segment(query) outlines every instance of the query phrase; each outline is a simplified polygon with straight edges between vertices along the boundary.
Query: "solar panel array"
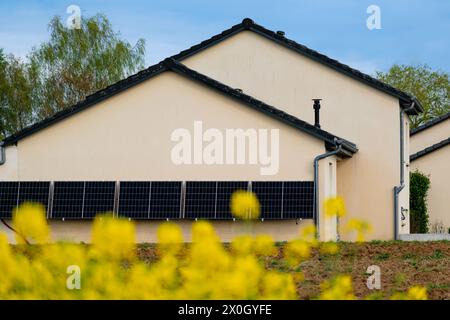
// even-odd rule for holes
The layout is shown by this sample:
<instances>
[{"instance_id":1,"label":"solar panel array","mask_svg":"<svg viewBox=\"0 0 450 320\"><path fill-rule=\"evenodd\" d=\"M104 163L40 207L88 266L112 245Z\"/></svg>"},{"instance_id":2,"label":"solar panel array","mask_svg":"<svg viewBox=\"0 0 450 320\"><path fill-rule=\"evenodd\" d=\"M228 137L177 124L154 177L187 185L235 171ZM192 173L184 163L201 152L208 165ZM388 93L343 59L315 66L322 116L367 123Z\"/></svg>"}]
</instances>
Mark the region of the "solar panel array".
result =
<instances>
[{"instance_id":1,"label":"solar panel array","mask_svg":"<svg viewBox=\"0 0 450 320\"><path fill-rule=\"evenodd\" d=\"M40 203L44 206L46 211L48 208L48 203L50 187L50 182L32 182L24 181L18 182L2 181L0 184L0 218L11 218L13 210L19 205L25 202L29 202Z\"/></svg>"},{"instance_id":2,"label":"solar panel array","mask_svg":"<svg viewBox=\"0 0 450 320\"><path fill-rule=\"evenodd\" d=\"M11 218L12 211L20 204L26 202L34 202L43 204L46 208L48 217L56 219L93 219L97 213L114 212L119 216L134 219L232 219L230 204L232 194L238 190L253 191L257 196L261 205L261 218L268 219L285 219L312 218L314 190L314 183L309 181L188 181L184 183L179 181L127 181L117 183L113 181L88 181L22 182L0 181L0 218Z\"/></svg>"},{"instance_id":3,"label":"solar panel array","mask_svg":"<svg viewBox=\"0 0 450 320\"><path fill-rule=\"evenodd\" d=\"M182 183L175 181L155 181L151 182L120 182L118 214L119 216L137 219L153 219L180 218L181 206Z\"/></svg>"}]
</instances>

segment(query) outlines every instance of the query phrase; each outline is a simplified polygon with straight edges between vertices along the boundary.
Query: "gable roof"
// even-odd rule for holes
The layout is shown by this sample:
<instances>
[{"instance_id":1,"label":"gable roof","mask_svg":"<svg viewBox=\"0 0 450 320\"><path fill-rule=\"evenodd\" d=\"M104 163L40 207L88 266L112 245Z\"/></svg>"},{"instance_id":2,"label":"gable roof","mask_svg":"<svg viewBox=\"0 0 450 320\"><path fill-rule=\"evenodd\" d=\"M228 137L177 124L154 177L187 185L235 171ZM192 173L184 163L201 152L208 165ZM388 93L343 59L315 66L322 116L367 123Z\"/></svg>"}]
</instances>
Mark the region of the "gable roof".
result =
<instances>
[{"instance_id":1,"label":"gable roof","mask_svg":"<svg viewBox=\"0 0 450 320\"><path fill-rule=\"evenodd\" d=\"M166 71L172 71L194 80L203 84L243 103L263 113L324 141L327 148L335 148L341 144L344 150L341 156L349 156L358 151L355 144L330 133L265 103L246 94L239 90L235 89L195 71L178 62L172 58L168 58L163 61L144 70L128 78L118 82L89 96L83 101L71 107L58 112L52 116L28 127L13 135L6 138L3 142L5 146L13 144L26 137L34 133L102 101L135 85Z\"/></svg>"},{"instance_id":2,"label":"gable roof","mask_svg":"<svg viewBox=\"0 0 450 320\"><path fill-rule=\"evenodd\" d=\"M448 145L450 145L450 137L442 141L424 149L410 156L410 161L413 161L430 153L440 149Z\"/></svg>"},{"instance_id":3,"label":"gable roof","mask_svg":"<svg viewBox=\"0 0 450 320\"><path fill-rule=\"evenodd\" d=\"M412 136L422 131L440 123L445 121L446 120L450 119L450 112L448 112L448 113L434 119L414 129L410 131L410 136Z\"/></svg>"},{"instance_id":4,"label":"gable roof","mask_svg":"<svg viewBox=\"0 0 450 320\"><path fill-rule=\"evenodd\" d=\"M267 29L262 26L257 24L251 18L245 18L241 23L237 24L226 30L192 47L172 56L173 59L180 61L222 41L242 31L247 30L254 32L262 36L296 52L314 60L331 68L366 84L376 89L384 92L400 100L400 106L407 108L414 103L414 108L407 110L408 115L416 115L424 111L419 100L407 93L397 89L374 78L360 71L318 52L287 38L282 34Z\"/></svg>"}]
</instances>

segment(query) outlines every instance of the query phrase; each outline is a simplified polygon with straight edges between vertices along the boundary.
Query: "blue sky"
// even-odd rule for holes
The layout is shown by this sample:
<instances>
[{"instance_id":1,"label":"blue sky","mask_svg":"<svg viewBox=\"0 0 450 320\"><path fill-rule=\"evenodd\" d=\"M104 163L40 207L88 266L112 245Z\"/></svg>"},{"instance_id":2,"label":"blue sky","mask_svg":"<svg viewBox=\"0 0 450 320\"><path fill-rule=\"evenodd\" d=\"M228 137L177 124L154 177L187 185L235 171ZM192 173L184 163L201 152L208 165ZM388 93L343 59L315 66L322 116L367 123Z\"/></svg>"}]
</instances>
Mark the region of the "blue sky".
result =
<instances>
[{"instance_id":1,"label":"blue sky","mask_svg":"<svg viewBox=\"0 0 450 320\"><path fill-rule=\"evenodd\" d=\"M150 65L193 45L239 22L245 17L250 17L256 22L272 30L284 30L287 37L321 52L370 74L377 70L386 70L394 63L410 64L425 63L438 70L450 72L450 0L340 0L288 0L284 1L190 0L73 0L69 1L39 0L0 1L0 46L7 52L23 57L33 47L48 39L48 23L51 17L58 15L67 20L66 8L72 4L80 6L83 15L89 16L99 12L105 14L111 21L116 31L120 31L122 37L134 44L139 37L146 39L146 64ZM370 30L366 27L367 7L374 4L381 8L381 30Z\"/></svg>"}]
</instances>

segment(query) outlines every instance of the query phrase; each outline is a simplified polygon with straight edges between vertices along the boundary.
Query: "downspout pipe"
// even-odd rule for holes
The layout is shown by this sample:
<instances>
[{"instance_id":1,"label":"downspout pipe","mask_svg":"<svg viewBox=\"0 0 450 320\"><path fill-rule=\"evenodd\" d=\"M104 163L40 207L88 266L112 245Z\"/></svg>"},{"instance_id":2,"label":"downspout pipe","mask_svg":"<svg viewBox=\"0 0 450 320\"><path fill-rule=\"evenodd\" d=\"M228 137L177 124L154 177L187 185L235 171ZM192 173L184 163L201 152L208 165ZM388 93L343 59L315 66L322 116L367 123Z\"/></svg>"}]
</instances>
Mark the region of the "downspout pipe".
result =
<instances>
[{"instance_id":1,"label":"downspout pipe","mask_svg":"<svg viewBox=\"0 0 450 320\"><path fill-rule=\"evenodd\" d=\"M314 222L316 229L316 237L319 241L320 237L320 222L318 206L319 202L319 161L328 157L338 154L342 151L342 146L340 141L336 141L338 146L335 150L316 156L314 160L314 189L313 210L313 214Z\"/></svg>"},{"instance_id":2,"label":"downspout pipe","mask_svg":"<svg viewBox=\"0 0 450 320\"><path fill-rule=\"evenodd\" d=\"M4 146L4 142L0 142L0 165L3 165L5 163L6 159L5 149Z\"/></svg>"},{"instance_id":3,"label":"downspout pipe","mask_svg":"<svg viewBox=\"0 0 450 320\"><path fill-rule=\"evenodd\" d=\"M404 166L405 166L404 147L405 143L404 142L404 115L409 111L413 110L415 106L414 100L409 107L405 109L405 108L400 107L400 112L399 116L400 120L400 185L394 187L394 240L399 240L398 224L399 226L399 219L398 215L399 211L398 204L399 206L399 196L400 192L404 189L405 185L405 173Z\"/></svg>"}]
</instances>

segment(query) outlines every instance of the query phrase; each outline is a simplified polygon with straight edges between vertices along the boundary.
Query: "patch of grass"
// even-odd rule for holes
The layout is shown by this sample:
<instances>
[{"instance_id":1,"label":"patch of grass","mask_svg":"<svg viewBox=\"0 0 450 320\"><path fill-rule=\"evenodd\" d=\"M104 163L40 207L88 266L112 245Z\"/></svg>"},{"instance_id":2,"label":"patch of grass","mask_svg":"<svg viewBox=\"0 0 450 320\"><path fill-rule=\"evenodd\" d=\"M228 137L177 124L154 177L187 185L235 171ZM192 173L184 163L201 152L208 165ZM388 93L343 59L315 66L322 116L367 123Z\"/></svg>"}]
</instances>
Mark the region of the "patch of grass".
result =
<instances>
[{"instance_id":1,"label":"patch of grass","mask_svg":"<svg viewBox=\"0 0 450 320\"><path fill-rule=\"evenodd\" d=\"M441 259L445 257L445 256L440 249L436 249L438 250L435 250L433 254L427 257L430 259Z\"/></svg>"},{"instance_id":2,"label":"patch of grass","mask_svg":"<svg viewBox=\"0 0 450 320\"><path fill-rule=\"evenodd\" d=\"M407 278L406 274L404 273L398 273L394 275L393 283L396 287L400 287L401 286L406 282Z\"/></svg>"},{"instance_id":3,"label":"patch of grass","mask_svg":"<svg viewBox=\"0 0 450 320\"><path fill-rule=\"evenodd\" d=\"M389 259L390 258L390 254L386 252L382 253L381 253L376 256L376 260L379 261L384 261Z\"/></svg>"},{"instance_id":4,"label":"patch of grass","mask_svg":"<svg viewBox=\"0 0 450 320\"><path fill-rule=\"evenodd\" d=\"M404 260L415 259L418 257L414 254L409 252L410 253L407 253L401 256L403 257L400 257Z\"/></svg>"},{"instance_id":5,"label":"patch of grass","mask_svg":"<svg viewBox=\"0 0 450 320\"><path fill-rule=\"evenodd\" d=\"M450 290L450 283L442 284L438 284L428 283L427 286L427 288L429 291L434 290Z\"/></svg>"},{"instance_id":6,"label":"patch of grass","mask_svg":"<svg viewBox=\"0 0 450 320\"><path fill-rule=\"evenodd\" d=\"M366 300L381 300L385 299L384 293L382 291L379 291L372 293L365 297Z\"/></svg>"}]
</instances>

